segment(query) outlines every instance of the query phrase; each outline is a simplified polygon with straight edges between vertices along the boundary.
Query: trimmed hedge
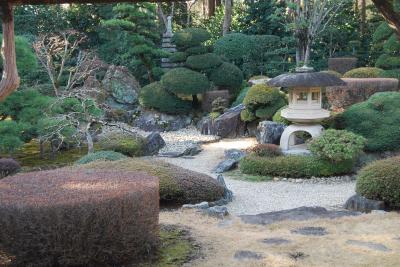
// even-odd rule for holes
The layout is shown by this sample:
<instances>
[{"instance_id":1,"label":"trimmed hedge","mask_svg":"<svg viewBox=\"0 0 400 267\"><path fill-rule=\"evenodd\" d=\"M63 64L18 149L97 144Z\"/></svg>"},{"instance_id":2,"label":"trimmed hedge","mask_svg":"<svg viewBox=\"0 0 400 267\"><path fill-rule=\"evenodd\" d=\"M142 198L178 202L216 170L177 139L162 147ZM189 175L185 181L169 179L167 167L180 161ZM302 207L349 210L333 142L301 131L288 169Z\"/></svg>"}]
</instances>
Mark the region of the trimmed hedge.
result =
<instances>
[{"instance_id":1,"label":"trimmed hedge","mask_svg":"<svg viewBox=\"0 0 400 267\"><path fill-rule=\"evenodd\" d=\"M105 136L101 137L98 143L102 150L109 150L120 153L124 155L132 157L139 156L143 156L143 149L144 139L138 136L128 134L124 134L115 132L116 133L111 133Z\"/></svg>"},{"instance_id":2,"label":"trimmed hedge","mask_svg":"<svg viewBox=\"0 0 400 267\"><path fill-rule=\"evenodd\" d=\"M337 163L332 163L332 162L320 159L314 156L290 156L266 157L261 157L250 155L242 159L239 166L241 171L246 174L268 176L275 176L291 178L300 178L321 177L345 174L351 173L354 162L352 161L345 161Z\"/></svg>"},{"instance_id":3,"label":"trimmed hedge","mask_svg":"<svg viewBox=\"0 0 400 267\"><path fill-rule=\"evenodd\" d=\"M223 196L224 190L213 177L181 168L177 166L160 161L154 160L146 160L135 158L131 158L129 159L111 162L111 161L104 162L98 161L82 166L86 168L91 168L99 170L105 170L109 169L116 170L140 172L144 172L159 178L160 184L160 199L162 204L185 204L190 203L194 204L204 201L215 201L221 199Z\"/></svg>"},{"instance_id":4,"label":"trimmed hedge","mask_svg":"<svg viewBox=\"0 0 400 267\"><path fill-rule=\"evenodd\" d=\"M18 172L21 168L20 164L16 161L14 159L8 158L0 158L0 179L5 177L9 175L12 175Z\"/></svg>"},{"instance_id":5,"label":"trimmed hedge","mask_svg":"<svg viewBox=\"0 0 400 267\"><path fill-rule=\"evenodd\" d=\"M367 101L353 105L338 117L339 123L346 129L360 135L364 136L367 140L365 149L368 151L384 151L400 149L400 96L400 92L381 92L373 95Z\"/></svg>"},{"instance_id":6,"label":"trimmed hedge","mask_svg":"<svg viewBox=\"0 0 400 267\"><path fill-rule=\"evenodd\" d=\"M213 53L205 53L207 54L193 55L188 57L186 61L186 66L192 69L200 71L202 70L206 70L218 67L222 64L222 61L220 57Z\"/></svg>"},{"instance_id":7,"label":"trimmed hedge","mask_svg":"<svg viewBox=\"0 0 400 267\"><path fill-rule=\"evenodd\" d=\"M383 54L377 59L376 64L375 62L376 67L383 69L396 69L400 68L400 56L393 56L385 54ZM384 71L382 70L383 71L379 74L381 78L383 75Z\"/></svg>"},{"instance_id":8,"label":"trimmed hedge","mask_svg":"<svg viewBox=\"0 0 400 267\"><path fill-rule=\"evenodd\" d=\"M134 263L153 253L158 244L159 194L158 179L144 173L130 172L123 172L117 169L102 170L90 169L86 170L66 168L48 171L24 173L0 180L0 236L2 252L16 257L12 259L11 265L18 266L120 266Z\"/></svg>"},{"instance_id":9,"label":"trimmed hedge","mask_svg":"<svg viewBox=\"0 0 400 267\"><path fill-rule=\"evenodd\" d=\"M86 164L95 161L102 160L111 161L115 161L120 160L126 158L126 156L120 153L112 151L98 151L100 152L96 152L88 154L84 156L74 163L77 165Z\"/></svg>"},{"instance_id":10,"label":"trimmed hedge","mask_svg":"<svg viewBox=\"0 0 400 267\"><path fill-rule=\"evenodd\" d=\"M214 47L214 52L222 57L227 60L231 61L235 61L237 62L243 60L243 56L244 57L250 53L249 48L251 45L251 41L248 35L240 33L232 33L224 36L220 38L215 42Z\"/></svg>"},{"instance_id":11,"label":"trimmed hedge","mask_svg":"<svg viewBox=\"0 0 400 267\"><path fill-rule=\"evenodd\" d=\"M188 54L184 52L174 52L176 53L172 53L169 57L170 62L174 63L178 62L182 62L186 61L186 60L188 56Z\"/></svg>"},{"instance_id":12,"label":"trimmed hedge","mask_svg":"<svg viewBox=\"0 0 400 267\"><path fill-rule=\"evenodd\" d=\"M194 46L196 47L191 47L185 50L185 54L186 53L189 55L198 55L207 53L209 50L209 48L205 46Z\"/></svg>"},{"instance_id":13,"label":"trimmed hedge","mask_svg":"<svg viewBox=\"0 0 400 267\"><path fill-rule=\"evenodd\" d=\"M382 77L384 70L380 68L368 67L361 67L363 68L358 68L351 70L347 72L343 75L343 78L378 78Z\"/></svg>"},{"instance_id":14,"label":"trimmed hedge","mask_svg":"<svg viewBox=\"0 0 400 267\"><path fill-rule=\"evenodd\" d=\"M199 28L188 28L181 31L174 33L174 35L172 39L173 41L176 45L177 46L181 48L186 48L198 46L202 45L203 43L211 38L211 35L206 30Z\"/></svg>"},{"instance_id":15,"label":"trimmed hedge","mask_svg":"<svg viewBox=\"0 0 400 267\"><path fill-rule=\"evenodd\" d=\"M185 68L176 68L169 71L161 77L161 82L162 86L172 93L176 94L193 95L203 93L210 89L210 83L205 75L195 71Z\"/></svg>"},{"instance_id":16,"label":"trimmed hedge","mask_svg":"<svg viewBox=\"0 0 400 267\"><path fill-rule=\"evenodd\" d=\"M145 86L141 89L139 97L139 101L140 105L146 108L153 108L161 112L172 114L178 114L185 113L189 112L192 106L191 102L183 100L172 94L166 91L160 82L155 82Z\"/></svg>"},{"instance_id":17,"label":"trimmed hedge","mask_svg":"<svg viewBox=\"0 0 400 267\"><path fill-rule=\"evenodd\" d=\"M238 67L233 64L225 62L224 61L217 69L212 72L210 76L210 80L217 86L228 89L230 91L232 95L236 95L237 92L240 88L243 82L244 77L242 72Z\"/></svg>"},{"instance_id":18,"label":"trimmed hedge","mask_svg":"<svg viewBox=\"0 0 400 267\"><path fill-rule=\"evenodd\" d=\"M356 186L356 192L361 195L369 199L384 201L388 205L393 208L400 208L400 156L389 158L382 160L376 161L361 169L358 175Z\"/></svg>"}]
</instances>

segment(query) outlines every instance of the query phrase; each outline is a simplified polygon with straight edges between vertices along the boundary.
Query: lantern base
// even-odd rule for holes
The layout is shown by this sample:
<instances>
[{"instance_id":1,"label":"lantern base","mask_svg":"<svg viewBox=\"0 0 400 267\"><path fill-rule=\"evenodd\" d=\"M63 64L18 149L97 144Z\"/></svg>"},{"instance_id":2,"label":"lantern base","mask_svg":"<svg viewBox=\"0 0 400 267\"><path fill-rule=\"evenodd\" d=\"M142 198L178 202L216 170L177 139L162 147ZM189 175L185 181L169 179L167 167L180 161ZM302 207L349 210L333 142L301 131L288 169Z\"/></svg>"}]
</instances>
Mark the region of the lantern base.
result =
<instances>
[{"instance_id":1,"label":"lantern base","mask_svg":"<svg viewBox=\"0 0 400 267\"><path fill-rule=\"evenodd\" d=\"M321 125L317 124L312 125L302 124L294 124L285 128L280 140L280 147L283 153L288 154L308 154L310 153L306 145L302 144L303 145L297 145L295 135L296 132L306 132L310 134L313 139L321 135L324 129Z\"/></svg>"}]
</instances>

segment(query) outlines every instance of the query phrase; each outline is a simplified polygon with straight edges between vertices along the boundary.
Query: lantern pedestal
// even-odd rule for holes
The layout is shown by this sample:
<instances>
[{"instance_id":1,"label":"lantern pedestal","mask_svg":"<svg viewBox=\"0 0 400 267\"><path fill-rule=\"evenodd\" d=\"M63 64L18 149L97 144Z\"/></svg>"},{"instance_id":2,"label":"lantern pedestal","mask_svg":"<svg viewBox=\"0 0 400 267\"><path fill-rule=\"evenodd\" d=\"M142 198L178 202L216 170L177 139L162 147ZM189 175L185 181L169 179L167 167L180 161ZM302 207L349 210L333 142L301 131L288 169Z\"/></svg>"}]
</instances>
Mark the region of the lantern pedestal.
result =
<instances>
[{"instance_id":1,"label":"lantern pedestal","mask_svg":"<svg viewBox=\"0 0 400 267\"><path fill-rule=\"evenodd\" d=\"M285 128L284 132L282 134L280 141L280 146L283 153L288 154L309 154L309 150L305 144L296 145L296 139L295 132L306 132L310 134L313 139L321 135L324 129L321 125L317 124L313 125L301 124L292 124Z\"/></svg>"}]
</instances>

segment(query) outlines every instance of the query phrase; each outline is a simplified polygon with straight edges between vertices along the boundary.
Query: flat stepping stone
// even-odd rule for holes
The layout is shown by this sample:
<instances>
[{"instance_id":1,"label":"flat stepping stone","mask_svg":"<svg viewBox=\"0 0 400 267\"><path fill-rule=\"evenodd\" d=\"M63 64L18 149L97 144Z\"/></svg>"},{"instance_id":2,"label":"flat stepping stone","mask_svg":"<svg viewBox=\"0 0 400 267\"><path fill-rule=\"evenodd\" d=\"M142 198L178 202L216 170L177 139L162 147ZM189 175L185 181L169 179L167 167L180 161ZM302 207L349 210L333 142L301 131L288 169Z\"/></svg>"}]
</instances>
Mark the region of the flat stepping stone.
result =
<instances>
[{"instance_id":1,"label":"flat stepping stone","mask_svg":"<svg viewBox=\"0 0 400 267\"><path fill-rule=\"evenodd\" d=\"M387 252L392 250L388 248L384 245L379 243L362 241L356 240L349 240L345 242L347 244L360 247L367 248L378 251Z\"/></svg>"},{"instance_id":2,"label":"flat stepping stone","mask_svg":"<svg viewBox=\"0 0 400 267\"><path fill-rule=\"evenodd\" d=\"M286 239L280 238L265 238L267 239L263 239L261 242L266 244L273 245L282 245L291 243L292 241Z\"/></svg>"},{"instance_id":3,"label":"flat stepping stone","mask_svg":"<svg viewBox=\"0 0 400 267\"><path fill-rule=\"evenodd\" d=\"M245 215L239 216L244 223L266 225L282 221L288 220L297 221L301 221L314 219L327 218L333 219L348 216L357 216L363 213L352 211L346 211L348 210L340 211L329 211L322 207L300 207L298 208L292 209L273 212L264 213L255 215Z\"/></svg>"},{"instance_id":4,"label":"flat stepping stone","mask_svg":"<svg viewBox=\"0 0 400 267\"><path fill-rule=\"evenodd\" d=\"M264 258L262 255L262 254L255 252L243 250L240 250L235 252L234 257L237 260L241 260L239 261L246 260L260 260Z\"/></svg>"},{"instance_id":5,"label":"flat stepping stone","mask_svg":"<svg viewBox=\"0 0 400 267\"><path fill-rule=\"evenodd\" d=\"M328 234L328 233L325 228L321 227L303 227L290 231L293 233L309 236L323 236Z\"/></svg>"}]
</instances>

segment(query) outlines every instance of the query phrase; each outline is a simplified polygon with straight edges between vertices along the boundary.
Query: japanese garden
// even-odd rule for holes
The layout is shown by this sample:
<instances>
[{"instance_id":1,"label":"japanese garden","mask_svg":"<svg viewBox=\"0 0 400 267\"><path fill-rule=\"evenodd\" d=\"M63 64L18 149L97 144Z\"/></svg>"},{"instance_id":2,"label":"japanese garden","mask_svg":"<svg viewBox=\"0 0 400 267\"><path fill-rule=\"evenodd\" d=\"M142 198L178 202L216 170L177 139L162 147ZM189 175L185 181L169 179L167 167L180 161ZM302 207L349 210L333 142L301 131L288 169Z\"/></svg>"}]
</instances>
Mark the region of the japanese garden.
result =
<instances>
[{"instance_id":1,"label":"japanese garden","mask_svg":"<svg viewBox=\"0 0 400 267\"><path fill-rule=\"evenodd\" d=\"M1 22L0 95L0 266L90 266L137 267L222 266L230 267L277 266L400 266L400 0L50 0L1 0L0 5Z\"/></svg>"}]
</instances>

